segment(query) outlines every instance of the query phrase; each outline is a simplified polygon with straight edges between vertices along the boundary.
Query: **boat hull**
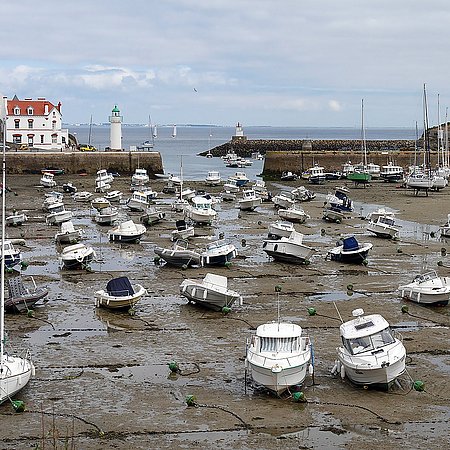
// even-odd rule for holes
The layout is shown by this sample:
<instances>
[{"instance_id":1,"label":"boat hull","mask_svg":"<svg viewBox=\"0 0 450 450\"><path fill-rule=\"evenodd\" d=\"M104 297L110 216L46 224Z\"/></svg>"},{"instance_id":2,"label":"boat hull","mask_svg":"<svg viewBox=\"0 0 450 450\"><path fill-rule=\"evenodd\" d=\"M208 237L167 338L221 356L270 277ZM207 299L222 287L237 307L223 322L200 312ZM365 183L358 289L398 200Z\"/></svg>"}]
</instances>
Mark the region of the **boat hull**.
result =
<instances>
[{"instance_id":1,"label":"boat hull","mask_svg":"<svg viewBox=\"0 0 450 450\"><path fill-rule=\"evenodd\" d=\"M231 307L236 301L240 301L241 298L239 294L228 290L221 292L191 280L185 280L180 286L180 294L187 298L189 302L192 302L214 310L220 310L224 307Z\"/></svg>"},{"instance_id":2,"label":"boat hull","mask_svg":"<svg viewBox=\"0 0 450 450\"><path fill-rule=\"evenodd\" d=\"M303 264L310 260L315 251L311 248L306 246L280 240L266 240L263 244L263 250L266 254L274 259L274 260L284 262L298 264Z\"/></svg>"},{"instance_id":3,"label":"boat hull","mask_svg":"<svg viewBox=\"0 0 450 450\"><path fill-rule=\"evenodd\" d=\"M180 250L168 249L157 247L154 250L155 254L165 261L169 265L180 267L201 266L201 257L199 253L193 251L187 250Z\"/></svg>"},{"instance_id":4,"label":"boat hull","mask_svg":"<svg viewBox=\"0 0 450 450\"><path fill-rule=\"evenodd\" d=\"M101 290L95 293L94 297L95 299L95 303L97 307L105 307L111 309L121 309L130 308L134 306L147 292L144 287L138 284L134 286L136 291L133 295L121 296L116 296L108 294L108 292L104 290Z\"/></svg>"},{"instance_id":5,"label":"boat hull","mask_svg":"<svg viewBox=\"0 0 450 450\"><path fill-rule=\"evenodd\" d=\"M34 368L32 363L28 356L24 358L5 354L4 359L5 364L2 371L0 375L0 404L9 399L26 386L30 379L34 371Z\"/></svg>"}]
</instances>

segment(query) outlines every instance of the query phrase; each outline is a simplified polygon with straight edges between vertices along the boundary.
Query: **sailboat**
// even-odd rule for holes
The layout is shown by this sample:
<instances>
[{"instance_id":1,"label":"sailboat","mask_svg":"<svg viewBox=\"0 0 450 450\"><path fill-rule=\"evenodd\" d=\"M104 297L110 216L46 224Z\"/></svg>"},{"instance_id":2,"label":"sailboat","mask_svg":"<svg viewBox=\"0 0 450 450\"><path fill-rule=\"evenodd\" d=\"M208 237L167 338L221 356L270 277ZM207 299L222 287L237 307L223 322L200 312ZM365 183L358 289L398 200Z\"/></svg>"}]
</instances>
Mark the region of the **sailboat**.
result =
<instances>
[{"instance_id":1,"label":"sailboat","mask_svg":"<svg viewBox=\"0 0 450 450\"><path fill-rule=\"evenodd\" d=\"M155 140L157 137L157 126L156 124L153 126L152 135Z\"/></svg>"},{"instance_id":2,"label":"sailboat","mask_svg":"<svg viewBox=\"0 0 450 450\"><path fill-rule=\"evenodd\" d=\"M144 141L139 147L138 145L138 150L143 151L150 151L153 149L154 145L153 127L152 127L150 114L149 116L149 120L148 125L150 137L149 140Z\"/></svg>"},{"instance_id":3,"label":"sailboat","mask_svg":"<svg viewBox=\"0 0 450 450\"><path fill-rule=\"evenodd\" d=\"M348 173L347 178L352 181L356 184L365 184L371 182L371 175L368 170L367 159L367 150L365 133L364 120L364 101L362 98L361 103L361 142L362 160L361 164L354 167L354 172Z\"/></svg>"},{"instance_id":4,"label":"sailboat","mask_svg":"<svg viewBox=\"0 0 450 450\"><path fill-rule=\"evenodd\" d=\"M23 356L19 356L5 350L5 323L4 319L5 311L5 260L4 256L5 248L5 233L6 191L3 187L6 187L6 97L2 96L0 107L0 117L3 129L3 134L2 187L2 220L1 228L2 232L1 239L1 256L0 272L1 270L0 293L0 404L9 399L26 386L34 372L34 368L28 350ZM13 407L17 410L23 408L23 402L17 401L12 401Z\"/></svg>"},{"instance_id":5,"label":"sailboat","mask_svg":"<svg viewBox=\"0 0 450 450\"><path fill-rule=\"evenodd\" d=\"M431 175L430 162L430 140L428 126L428 112L426 90L426 86L424 83L423 90L423 108L424 120L423 143L424 161L422 170L416 165L413 172L406 178L405 183L408 188L413 188L416 194L421 190L426 192L433 187L433 179Z\"/></svg>"},{"instance_id":6,"label":"sailboat","mask_svg":"<svg viewBox=\"0 0 450 450\"><path fill-rule=\"evenodd\" d=\"M173 125L172 137L175 138L177 136L177 132L176 125Z\"/></svg>"}]
</instances>

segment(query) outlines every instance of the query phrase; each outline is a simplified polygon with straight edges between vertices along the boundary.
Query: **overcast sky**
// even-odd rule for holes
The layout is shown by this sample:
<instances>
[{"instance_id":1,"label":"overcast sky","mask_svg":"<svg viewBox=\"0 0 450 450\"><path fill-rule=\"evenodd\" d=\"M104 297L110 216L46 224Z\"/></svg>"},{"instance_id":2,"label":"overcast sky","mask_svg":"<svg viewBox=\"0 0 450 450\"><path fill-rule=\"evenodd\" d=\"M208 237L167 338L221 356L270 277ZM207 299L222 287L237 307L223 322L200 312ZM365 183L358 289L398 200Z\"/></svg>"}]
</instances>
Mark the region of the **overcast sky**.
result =
<instances>
[{"instance_id":1,"label":"overcast sky","mask_svg":"<svg viewBox=\"0 0 450 450\"><path fill-rule=\"evenodd\" d=\"M64 123L89 122L91 114L95 123L107 122L112 109L117 104L126 123L146 123L150 114L153 123L164 124L178 123L233 125L239 120L243 125L361 127L361 99L364 99L364 120L367 127L414 127L415 121L423 124L422 91L426 82L430 125L437 124L439 95L442 122L450 102L450 0L444 0L169 0L58 0L1 0L0 92L9 98L44 97L56 104L61 100Z\"/></svg>"}]
</instances>

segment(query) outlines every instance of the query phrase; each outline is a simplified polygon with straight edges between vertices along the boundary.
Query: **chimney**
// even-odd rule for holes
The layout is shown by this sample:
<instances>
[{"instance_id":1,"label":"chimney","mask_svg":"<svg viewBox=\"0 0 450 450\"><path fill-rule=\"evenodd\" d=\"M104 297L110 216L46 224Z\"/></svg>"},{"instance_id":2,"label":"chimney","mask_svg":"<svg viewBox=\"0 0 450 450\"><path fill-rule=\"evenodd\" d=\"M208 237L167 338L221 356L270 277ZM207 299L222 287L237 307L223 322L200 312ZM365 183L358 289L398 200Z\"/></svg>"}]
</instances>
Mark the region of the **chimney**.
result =
<instances>
[{"instance_id":1,"label":"chimney","mask_svg":"<svg viewBox=\"0 0 450 450\"><path fill-rule=\"evenodd\" d=\"M61 102L58 102L57 108L60 113L61 111Z\"/></svg>"},{"instance_id":2,"label":"chimney","mask_svg":"<svg viewBox=\"0 0 450 450\"><path fill-rule=\"evenodd\" d=\"M48 107L48 103L45 103L44 108L44 114L47 115L48 115L49 111Z\"/></svg>"}]
</instances>

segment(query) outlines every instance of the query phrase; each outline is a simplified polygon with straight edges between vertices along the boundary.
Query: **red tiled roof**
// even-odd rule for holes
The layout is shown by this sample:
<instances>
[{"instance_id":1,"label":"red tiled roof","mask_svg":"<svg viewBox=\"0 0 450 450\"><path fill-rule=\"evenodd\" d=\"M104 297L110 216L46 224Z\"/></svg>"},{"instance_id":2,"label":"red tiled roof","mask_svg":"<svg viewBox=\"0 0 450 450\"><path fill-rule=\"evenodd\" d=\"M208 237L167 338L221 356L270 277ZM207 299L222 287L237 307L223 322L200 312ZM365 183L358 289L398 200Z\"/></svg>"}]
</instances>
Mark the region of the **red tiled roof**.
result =
<instances>
[{"instance_id":1,"label":"red tiled roof","mask_svg":"<svg viewBox=\"0 0 450 450\"><path fill-rule=\"evenodd\" d=\"M13 115L13 112L16 107L20 107L20 115L27 115L27 108L31 106L33 108L35 116L45 116L45 105L49 106L48 107L48 114L55 107L59 112L61 103L59 103L57 107L50 102L44 99L36 100L19 100L16 96L11 100L7 100L7 115Z\"/></svg>"}]
</instances>

